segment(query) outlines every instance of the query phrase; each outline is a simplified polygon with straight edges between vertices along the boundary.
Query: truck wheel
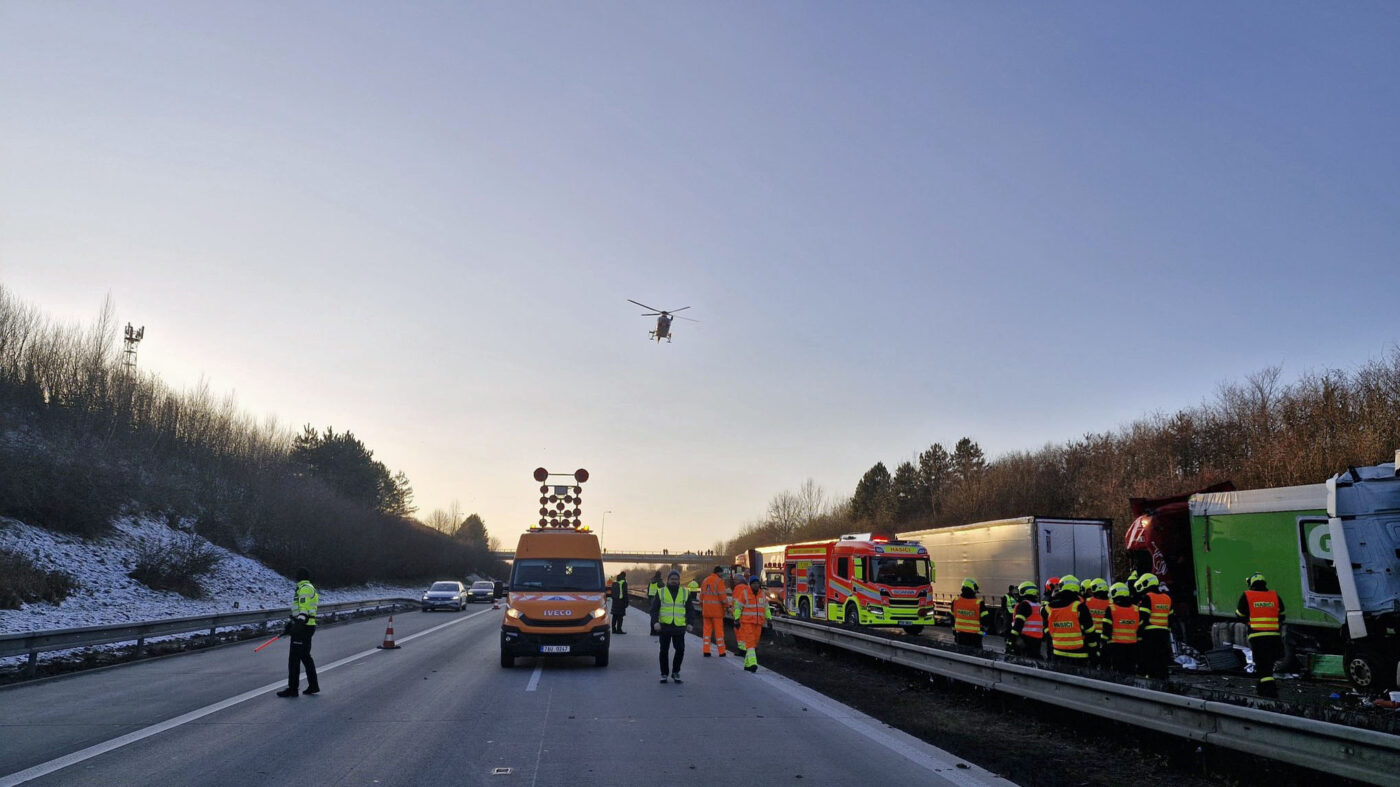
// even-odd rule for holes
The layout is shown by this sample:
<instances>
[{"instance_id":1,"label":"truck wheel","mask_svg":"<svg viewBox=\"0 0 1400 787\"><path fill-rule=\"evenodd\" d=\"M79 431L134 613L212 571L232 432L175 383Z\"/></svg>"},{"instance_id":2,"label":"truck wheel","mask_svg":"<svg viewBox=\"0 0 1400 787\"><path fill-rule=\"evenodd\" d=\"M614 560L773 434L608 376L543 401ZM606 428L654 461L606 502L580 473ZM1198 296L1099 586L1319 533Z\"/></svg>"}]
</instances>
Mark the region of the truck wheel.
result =
<instances>
[{"instance_id":1,"label":"truck wheel","mask_svg":"<svg viewBox=\"0 0 1400 787\"><path fill-rule=\"evenodd\" d=\"M1390 688L1394 681L1394 665L1390 664L1375 651L1368 648L1357 648L1346 653L1344 657L1345 672L1348 678L1356 688L1364 692L1378 692Z\"/></svg>"},{"instance_id":2,"label":"truck wheel","mask_svg":"<svg viewBox=\"0 0 1400 787\"><path fill-rule=\"evenodd\" d=\"M811 616L809 599L800 599L798 611L798 617L803 620L810 620Z\"/></svg>"},{"instance_id":3,"label":"truck wheel","mask_svg":"<svg viewBox=\"0 0 1400 787\"><path fill-rule=\"evenodd\" d=\"M854 628L859 627L859 614L857 605L853 602L848 602L845 607L843 624L849 627Z\"/></svg>"},{"instance_id":4,"label":"truck wheel","mask_svg":"<svg viewBox=\"0 0 1400 787\"><path fill-rule=\"evenodd\" d=\"M608 666L609 660L609 650L605 650L595 655L595 667L604 667Z\"/></svg>"},{"instance_id":5,"label":"truck wheel","mask_svg":"<svg viewBox=\"0 0 1400 787\"><path fill-rule=\"evenodd\" d=\"M515 663L515 656L502 649L500 657L501 668L513 668Z\"/></svg>"}]
</instances>

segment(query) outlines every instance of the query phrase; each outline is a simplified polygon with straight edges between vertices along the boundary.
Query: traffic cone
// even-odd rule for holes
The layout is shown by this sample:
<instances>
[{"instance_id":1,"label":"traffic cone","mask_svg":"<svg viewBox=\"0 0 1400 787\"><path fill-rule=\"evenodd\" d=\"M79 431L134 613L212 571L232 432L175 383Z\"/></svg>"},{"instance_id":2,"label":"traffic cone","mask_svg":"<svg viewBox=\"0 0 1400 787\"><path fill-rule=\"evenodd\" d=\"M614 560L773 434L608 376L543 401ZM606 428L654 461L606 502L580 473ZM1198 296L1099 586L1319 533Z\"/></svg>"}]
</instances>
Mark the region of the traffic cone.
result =
<instances>
[{"instance_id":1,"label":"traffic cone","mask_svg":"<svg viewBox=\"0 0 1400 787\"><path fill-rule=\"evenodd\" d=\"M389 619L383 643L378 647L381 649L398 649L400 646L395 643L392 616Z\"/></svg>"}]
</instances>

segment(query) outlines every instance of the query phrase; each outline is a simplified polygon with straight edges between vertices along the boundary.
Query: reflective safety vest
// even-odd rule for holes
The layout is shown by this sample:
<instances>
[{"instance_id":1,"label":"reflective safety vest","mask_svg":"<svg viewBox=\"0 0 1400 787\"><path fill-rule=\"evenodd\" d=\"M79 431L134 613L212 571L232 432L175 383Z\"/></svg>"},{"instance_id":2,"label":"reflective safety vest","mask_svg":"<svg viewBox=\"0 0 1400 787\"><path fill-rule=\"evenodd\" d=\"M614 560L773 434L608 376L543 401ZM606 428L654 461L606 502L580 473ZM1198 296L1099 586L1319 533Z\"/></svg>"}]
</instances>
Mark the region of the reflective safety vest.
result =
<instances>
[{"instance_id":1,"label":"reflective safety vest","mask_svg":"<svg viewBox=\"0 0 1400 787\"><path fill-rule=\"evenodd\" d=\"M1048 614L1052 649L1056 655L1083 658L1088 656L1084 651L1084 638L1079 615L1081 603L1076 601L1064 607L1051 607Z\"/></svg>"},{"instance_id":2,"label":"reflective safety vest","mask_svg":"<svg viewBox=\"0 0 1400 787\"><path fill-rule=\"evenodd\" d=\"M953 601L952 606L954 618L954 630L958 633L979 635L982 633L980 617L980 601L975 598L971 599L959 597Z\"/></svg>"},{"instance_id":3,"label":"reflective safety vest","mask_svg":"<svg viewBox=\"0 0 1400 787\"><path fill-rule=\"evenodd\" d=\"M317 625L317 610L319 602L319 594L315 587L307 580L302 580L297 583L295 599L292 608L292 617L302 619L308 627Z\"/></svg>"},{"instance_id":4,"label":"reflective safety vest","mask_svg":"<svg viewBox=\"0 0 1400 787\"><path fill-rule=\"evenodd\" d=\"M1029 615L1024 619L1021 634L1023 636L1039 640L1043 638L1044 630L1044 623L1041 613L1041 604L1034 602L1028 602L1029 610Z\"/></svg>"},{"instance_id":5,"label":"reflective safety vest","mask_svg":"<svg viewBox=\"0 0 1400 787\"><path fill-rule=\"evenodd\" d=\"M1094 622L1094 628L1096 632L1102 633L1104 630L1104 622L1107 618L1109 608L1112 604L1111 600L1092 597L1083 601L1084 605L1089 609Z\"/></svg>"},{"instance_id":6,"label":"reflective safety vest","mask_svg":"<svg viewBox=\"0 0 1400 787\"><path fill-rule=\"evenodd\" d=\"M654 597L657 593L661 585L654 580L649 583L647 590L647 595L648 599Z\"/></svg>"},{"instance_id":7,"label":"reflective safety vest","mask_svg":"<svg viewBox=\"0 0 1400 787\"><path fill-rule=\"evenodd\" d=\"M724 611L725 589L723 579L717 574L711 574L703 581L699 595L704 616L709 617L722 617Z\"/></svg>"},{"instance_id":8,"label":"reflective safety vest","mask_svg":"<svg viewBox=\"0 0 1400 787\"><path fill-rule=\"evenodd\" d=\"M1279 599L1277 593L1271 590L1260 591L1248 590L1245 593L1249 611L1250 638L1258 636L1278 636L1280 628L1279 623Z\"/></svg>"},{"instance_id":9,"label":"reflective safety vest","mask_svg":"<svg viewBox=\"0 0 1400 787\"><path fill-rule=\"evenodd\" d=\"M1141 616L1139 608L1130 604L1123 606L1113 604L1109 611L1112 628L1112 643L1119 644L1136 644L1138 640L1138 630L1141 620Z\"/></svg>"},{"instance_id":10,"label":"reflective safety vest","mask_svg":"<svg viewBox=\"0 0 1400 787\"><path fill-rule=\"evenodd\" d=\"M658 621L663 625L685 626L686 622L686 603L690 594L686 588L677 588L673 594L668 586L663 586L658 589L660 604Z\"/></svg>"},{"instance_id":11,"label":"reflective safety vest","mask_svg":"<svg viewBox=\"0 0 1400 787\"><path fill-rule=\"evenodd\" d=\"M1168 630L1169 618L1172 608L1171 597L1166 594L1158 592L1147 592L1144 597L1147 604L1146 611L1150 612L1146 630Z\"/></svg>"},{"instance_id":12,"label":"reflective safety vest","mask_svg":"<svg viewBox=\"0 0 1400 787\"><path fill-rule=\"evenodd\" d=\"M756 594L750 589L741 602L736 599L736 607L739 611L739 618L742 625L762 625L771 614L769 606L761 594Z\"/></svg>"},{"instance_id":13,"label":"reflective safety vest","mask_svg":"<svg viewBox=\"0 0 1400 787\"><path fill-rule=\"evenodd\" d=\"M615 600L626 600L627 596L627 581L624 579L619 579L614 582L612 593L612 598Z\"/></svg>"},{"instance_id":14,"label":"reflective safety vest","mask_svg":"<svg viewBox=\"0 0 1400 787\"><path fill-rule=\"evenodd\" d=\"M733 601L732 616L736 621L740 619L744 610L754 601L754 595L748 584L743 584L734 586L732 594Z\"/></svg>"}]
</instances>

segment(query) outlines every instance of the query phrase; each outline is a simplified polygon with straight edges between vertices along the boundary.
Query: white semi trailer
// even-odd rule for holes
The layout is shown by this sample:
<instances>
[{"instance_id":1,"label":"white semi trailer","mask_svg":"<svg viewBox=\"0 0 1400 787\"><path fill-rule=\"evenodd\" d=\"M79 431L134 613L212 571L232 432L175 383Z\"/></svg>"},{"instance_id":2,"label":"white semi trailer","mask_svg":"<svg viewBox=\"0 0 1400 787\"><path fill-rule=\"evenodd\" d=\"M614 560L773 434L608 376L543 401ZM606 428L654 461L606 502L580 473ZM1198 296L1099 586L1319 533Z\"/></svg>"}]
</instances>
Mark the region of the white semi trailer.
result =
<instances>
[{"instance_id":1,"label":"white semi trailer","mask_svg":"<svg viewBox=\"0 0 1400 787\"><path fill-rule=\"evenodd\" d=\"M1072 574L1081 579L1100 577L1111 582L1111 520L1024 516L1017 518L899 533L897 538L918 542L926 548L933 563L933 586L934 603L941 617L951 622L951 603L958 595L965 577L975 578L992 618L989 633L1006 633L1011 623L1011 611L1004 607L1005 593L1025 580L1033 580L1041 589L1049 578Z\"/></svg>"}]
</instances>

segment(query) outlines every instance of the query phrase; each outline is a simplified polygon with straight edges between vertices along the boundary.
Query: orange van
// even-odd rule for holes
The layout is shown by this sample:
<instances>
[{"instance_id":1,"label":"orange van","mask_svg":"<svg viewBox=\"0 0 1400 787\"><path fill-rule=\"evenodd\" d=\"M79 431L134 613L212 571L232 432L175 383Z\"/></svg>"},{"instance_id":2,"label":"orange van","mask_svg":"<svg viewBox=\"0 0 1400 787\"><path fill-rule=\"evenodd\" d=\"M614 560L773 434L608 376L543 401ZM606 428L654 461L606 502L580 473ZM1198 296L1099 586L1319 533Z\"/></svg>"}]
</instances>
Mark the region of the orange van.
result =
<instances>
[{"instance_id":1,"label":"orange van","mask_svg":"<svg viewBox=\"0 0 1400 787\"><path fill-rule=\"evenodd\" d=\"M510 668L518 656L593 656L597 667L609 664L610 625L605 595L602 555L597 537L591 532L569 528L531 528L521 536L515 552L501 632L501 666Z\"/></svg>"}]
</instances>

